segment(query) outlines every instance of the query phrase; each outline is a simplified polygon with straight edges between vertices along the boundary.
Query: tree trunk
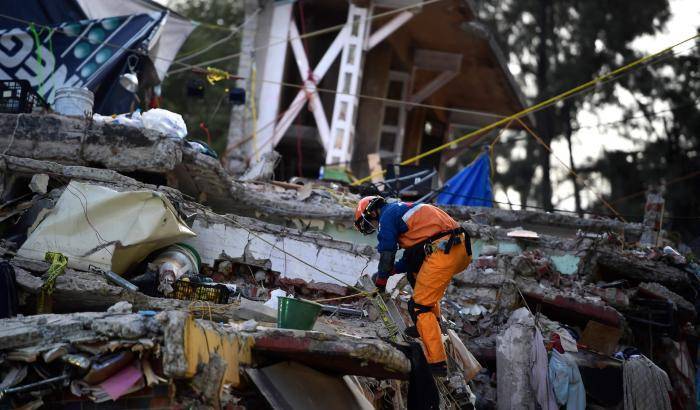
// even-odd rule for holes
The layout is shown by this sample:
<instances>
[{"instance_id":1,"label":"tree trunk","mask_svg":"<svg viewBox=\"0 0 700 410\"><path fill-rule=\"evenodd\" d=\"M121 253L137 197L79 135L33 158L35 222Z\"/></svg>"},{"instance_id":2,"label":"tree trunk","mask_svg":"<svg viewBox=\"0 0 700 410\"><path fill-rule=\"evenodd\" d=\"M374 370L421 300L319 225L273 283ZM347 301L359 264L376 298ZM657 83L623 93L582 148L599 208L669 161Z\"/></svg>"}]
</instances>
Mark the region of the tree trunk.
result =
<instances>
[{"instance_id":1,"label":"tree trunk","mask_svg":"<svg viewBox=\"0 0 700 410\"><path fill-rule=\"evenodd\" d=\"M571 112L572 108L570 103L566 102L564 105L562 112L562 116L565 128L565 137L568 143L570 167L572 172L570 174L574 189L575 209L579 216L583 217L581 202L580 188L579 183L574 173L578 173L577 172L573 157L572 138Z\"/></svg>"},{"instance_id":2,"label":"tree trunk","mask_svg":"<svg viewBox=\"0 0 700 410\"><path fill-rule=\"evenodd\" d=\"M550 96L549 71L549 61L548 44L553 38L552 5L551 0L540 0L539 5L540 6L538 18L540 27L539 34L539 41L537 53L537 74L538 100L543 101ZM548 211L553 211L552 200L552 191L550 171L550 155L547 149L541 145L539 158L542 171L542 179L540 188L541 200L542 206ZM553 125L551 109L548 108L541 111L537 115L539 134L545 144L549 145L552 139Z\"/></svg>"}]
</instances>

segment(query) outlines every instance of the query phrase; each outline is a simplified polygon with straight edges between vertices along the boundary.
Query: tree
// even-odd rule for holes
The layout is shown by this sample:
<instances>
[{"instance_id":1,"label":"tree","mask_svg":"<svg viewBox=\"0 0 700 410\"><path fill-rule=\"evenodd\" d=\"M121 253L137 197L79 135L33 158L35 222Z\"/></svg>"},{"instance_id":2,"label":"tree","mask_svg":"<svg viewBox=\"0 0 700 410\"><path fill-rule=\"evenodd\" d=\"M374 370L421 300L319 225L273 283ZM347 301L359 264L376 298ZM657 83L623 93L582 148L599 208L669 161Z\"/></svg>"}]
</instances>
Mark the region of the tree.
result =
<instances>
[{"instance_id":1,"label":"tree","mask_svg":"<svg viewBox=\"0 0 700 410\"><path fill-rule=\"evenodd\" d=\"M642 148L635 152L611 152L592 165L589 170L601 173L611 184L613 198L622 198L614 205L624 214L640 214L645 200L643 193L649 186L666 184L666 212L665 229L676 233L679 238L691 244L695 240L696 254L700 252L700 44L698 40L690 53L667 58L626 78L626 87L634 91L634 96L637 106L626 115L631 119L620 124L618 128L621 135L631 139L639 139L640 134L654 137L645 141ZM660 105L669 107L655 113L651 107Z\"/></svg>"},{"instance_id":2,"label":"tree","mask_svg":"<svg viewBox=\"0 0 700 410\"><path fill-rule=\"evenodd\" d=\"M205 141L209 138L199 124L204 123L211 136L211 146L221 154L225 148L231 110L225 89L233 87L233 82L224 82L213 85L208 84L203 76L188 71L168 76L162 85L162 107L181 114L185 120L190 138ZM230 32L225 29L241 25L243 13L242 3L228 0L199 0L171 1L167 4L175 11L196 22L205 23L194 30L178 54L176 61L189 56L204 49L213 43L229 36ZM239 51L240 39L239 34L233 34L227 41L182 62L194 66L199 62L237 53ZM187 85L192 85L194 81L204 81L204 98L187 96ZM215 65L216 67L234 73L238 65L238 59L229 59ZM176 63L171 66L171 70L183 67Z\"/></svg>"},{"instance_id":3,"label":"tree","mask_svg":"<svg viewBox=\"0 0 700 410\"><path fill-rule=\"evenodd\" d=\"M478 16L494 27L512 61L517 62L521 71L520 79L526 92L533 101L542 101L589 80L637 57L631 46L632 41L643 34L652 34L660 30L669 17L669 0L649 0L641 7L635 0L620 0L613 2L602 0L484 0ZM545 209L552 210L552 183L549 152L532 139L527 139L526 156L521 159L512 159L509 151L496 153L510 160L510 170L500 177L505 188L514 187L520 194L523 202L534 196ZM580 95L554 107L542 110L536 114L537 129L542 140L549 146L557 138L565 137L569 142L571 168L576 168L570 142L572 131L577 125L576 117L585 102L597 105L614 101L616 96L614 87L602 87L591 93ZM577 209L581 212L580 186L573 178ZM541 171L541 181L532 189L536 168Z\"/></svg>"}]
</instances>

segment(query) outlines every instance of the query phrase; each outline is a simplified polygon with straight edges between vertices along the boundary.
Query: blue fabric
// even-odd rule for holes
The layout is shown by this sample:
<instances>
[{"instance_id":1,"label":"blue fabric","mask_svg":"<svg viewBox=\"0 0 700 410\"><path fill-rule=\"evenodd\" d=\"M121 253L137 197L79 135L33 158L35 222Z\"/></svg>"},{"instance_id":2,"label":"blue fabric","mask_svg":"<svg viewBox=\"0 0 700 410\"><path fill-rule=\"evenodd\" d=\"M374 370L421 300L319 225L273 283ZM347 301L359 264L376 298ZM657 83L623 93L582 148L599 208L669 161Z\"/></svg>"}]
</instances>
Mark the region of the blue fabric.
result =
<instances>
[{"instance_id":1,"label":"blue fabric","mask_svg":"<svg viewBox=\"0 0 700 410\"><path fill-rule=\"evenodd\" d=\"M0 0L0 13L11 16L15 18L33 22L39 25L50 25L54 23L65 21L75 21L88 18L87 17L75 0L53 0L49 1L43 0ZM4 18L0 18L0 29L10 29L22 25L19 22Z\"/></svg>"},{"instance_id":2,"label":"blue fabric","mask_svg":"<svg viewBox=\"0 0 700 410\"><path fill-rule=\"evenodd\" d=\"M394 264L394 267L395 273L406 273L408 269L406 265L406 261L404 257L401 258L401 259Z\"/></svg>"},{"instance_id":3,"label":"blue fabric","mask_svg":"<svg viewBox=\"0 0 700 410\"><path fill-rule=\"evenodd\" d=\"M378 235L377 233L378 243L377 249L379 252L388 251L396 251L398 248L398 239L399 235L408 231L408 226L402 219L403 216L412 206L402 202L386 204L380 211Z\"/></svg>"},{"instance_id":4,"label":"blue fabric","mask_svg":"<svg viewBox=\"0 0 700 410\"><path fill-rule=\"evenodd\" d=\"M447 187L437 198L436 203L442 205L463 205L472 206L493 207L492 199L493 195L490 178L490 160L488 152L484 152L474 161L468 166L463 169L446 182Z\"/></svg>"},{"instance_id":5,"label":"blue fabric","mask_svg":"<svg viewBox=\"0 0 700 410\"><path fill-rule=\"evenodd\" d=\"M387 251L395 251L399 248L398 243L398 237L402 234L408 231L408 226L402 219L403 215L414 206L401 202L387 204L380 210L379 227L377 236L378 240L377 250L380 252ZM407 269L405 260L402 257L394 266L396 273L405 273Z\"/></svg>"},{"instance_id":6,"label":"blue fabric","mask_svg":"<svg viewBox=\"0 0 700 410\"><path fill-rule=\"evenodd\" d=\"M552 354L549 363L548 376L553 389L555 398L558 404L562 405L566 404L566 410L586 410L586 398L584 386L581 377L578 366L569 359L565 354L561 354L555 350L552 350Z\"/></svg>"}]
</instances>

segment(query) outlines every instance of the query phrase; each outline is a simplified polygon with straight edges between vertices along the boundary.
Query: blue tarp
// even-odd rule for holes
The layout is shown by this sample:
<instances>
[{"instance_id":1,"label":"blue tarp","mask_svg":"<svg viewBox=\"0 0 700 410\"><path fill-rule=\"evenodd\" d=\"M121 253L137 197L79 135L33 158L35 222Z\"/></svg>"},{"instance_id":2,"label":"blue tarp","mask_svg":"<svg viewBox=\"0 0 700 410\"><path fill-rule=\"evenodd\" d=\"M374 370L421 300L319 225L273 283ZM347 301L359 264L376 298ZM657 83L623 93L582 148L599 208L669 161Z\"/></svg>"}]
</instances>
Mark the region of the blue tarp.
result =
<instances>
[{"instance_id":1,"label":"blue tarp","mask_svg":"<svg viewBox=\"0 0 700 410\"><path fill-rule=\"evenodd\" d=\"M461 205L474 206L493 207L492 199L493 195L490 178L490 160L488 152L484 152L468 166L463 169L446 182L446 188L441 192L437 198L436 203L442 205Z\"/></svg>"}]
</instances>

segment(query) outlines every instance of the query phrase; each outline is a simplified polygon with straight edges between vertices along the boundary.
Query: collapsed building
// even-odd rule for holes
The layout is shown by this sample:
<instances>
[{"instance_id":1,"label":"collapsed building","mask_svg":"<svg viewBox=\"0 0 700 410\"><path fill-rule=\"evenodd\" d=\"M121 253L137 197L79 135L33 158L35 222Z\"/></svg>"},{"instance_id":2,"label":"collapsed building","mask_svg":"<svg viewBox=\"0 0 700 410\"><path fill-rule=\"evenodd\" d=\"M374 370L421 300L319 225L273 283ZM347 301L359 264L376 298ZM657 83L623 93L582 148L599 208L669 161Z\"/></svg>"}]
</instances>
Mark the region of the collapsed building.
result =
<instances>
[{"instance_id":1,"label":"collapsed building","mask_svg":"<svg viewBox=\"0 0 700 410\"><path fill-rule=\"evenodd\" d=\"M415 360L382 322L375 304L352 287L378 267L372 241L352 229L352 212L358 197L340 184L308 181L303 185L271 181L262 160L259 170L234 179L217 160L180 139L146 129L47 114L0 114L2 221L3 281L16 290L0 320L0 390L2 406L33 408L76 408L93 401L99 406L171 408L175 405L307 408L406 408ZM461 407L508 409L546 407L549 399L577 408L631 408L646 396L654 408L694 408L695 394L698 265L679 253L655 223L639 224L537 212L455 206L445 208L472 237L473 264L454 278L441 307L445 329L467 353L458 373L468 389L456 400ZM310 331L278 328L278 311L270 301L281 292L321 303L323 312ZM398 276L391 279L386 303L396 307L390 316L401 327L408 323L406 305L410 292ZM660 381L659 390L643 397L639 387L648 376ZM439 392L444 404L459 392L460 382ZM160 274L168 262L172 276Z\"/></svg>"},{"instance_id":2,"label":"collapsed building","mask_svg":"<svg viewBox=\"0 0 700 410\"><path fill-rule=\"evenodd\" d=\"M45 112L0 114L0 221L0 288L7 296L0 306L0 408L480 408L655 408L694 409L696 401L698 266L681 244L671 242L660 228L663 198L651 192L644 224L545 213L462 206L444 206L472 238L472 265L454 277L441 306L442 323L449 354L449 379L435 381L424 371L421 347L403 333L410 321L406 305L412 291L401 276L392 276L385 297L378 297L365 283L377 269L376 241L353 230L353 210L365 186L357 190L331 177L316 181L317 170L340 166L363 175L380 166L398 175L394 162L452 141L457 132L469 132L526 106L492 35L478 21L475 5L463 0L417 3L399 0L290 2L246 0L238 84L258 110L242 104L233 106L227 150L221 161L205 146L152 123L173 119L163 110L111 117L68 116ZM94 112L112 114L103 103L119 103L131 112L133 91L116 83L137 76L150 98L194 24L150 1L79 2L77 31L90 33L94 25L139 31L134 18L110 19L115 13L138 13L148 25L140 37L124 35L124 47L139 43L150 52L113 55L109 94L100 89L97 73L82 82L53 74L83 67L104 45L67 65L33 76L29 30L3 32L18 43L13 60L22 61L9 74L26 79L50 102L59 86L85 85L97 91ZM468 148L486 137L485 133L418 165L444 179ZM300 312L285 314L288 301L311 301L322 314L302 327ZM71 49L82 45L67 35L55 44L39 34L38 47L46 56L54 45ZM335 21L341 29L306 40L308 30L326 30ZM48 15L42 23L58 24L68 17ZM289 161L279 166L277 150ZM301 155L289 155L301 145Z\"/></svg>"}]
</instances>

